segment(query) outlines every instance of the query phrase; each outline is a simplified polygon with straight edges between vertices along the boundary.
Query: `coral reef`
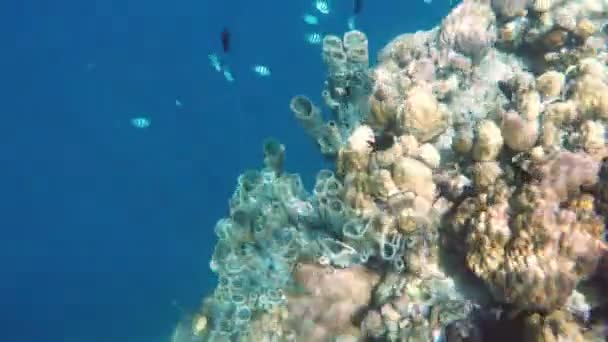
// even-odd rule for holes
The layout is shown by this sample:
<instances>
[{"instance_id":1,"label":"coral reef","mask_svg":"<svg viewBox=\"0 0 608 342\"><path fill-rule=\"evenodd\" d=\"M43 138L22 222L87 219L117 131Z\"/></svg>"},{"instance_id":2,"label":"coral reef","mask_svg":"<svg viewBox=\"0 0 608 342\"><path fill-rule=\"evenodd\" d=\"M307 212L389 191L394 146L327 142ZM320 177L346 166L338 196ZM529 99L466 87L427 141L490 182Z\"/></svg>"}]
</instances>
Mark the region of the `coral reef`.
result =
<instances>
[{"instance_id":1,"label":"coral reef","mask_svg":"<svg viewBox=\"0 0 608 342\"><path fill-rule=\"evenodd\" d=\"M495 341L494 332L506 330L518 341L604 341L606 317L601 315L607 291L599 285L608 283L608 248L604 240L608 200L608 158L605 126L608 119L608 49L605 43L608 3L601 0L464 0L433 30L400 35L380 51L377 65L370 66L366 35L353 30L340 37L328 34L322 42L322 55L328 71L322 97L333 118L325 120L320 108L304 95L295 96L289 105L296 119L318 145L320 152L335 162L335 170L320 170L311 194L304 189L298 176L283 171L285 147L273 139L264 142L264 169L242 173L230 202L230 215L216 223L218 241L210 266L218 276L218 285L192 320L192 335L204 341Z\"/></svg>"}]
</instances>

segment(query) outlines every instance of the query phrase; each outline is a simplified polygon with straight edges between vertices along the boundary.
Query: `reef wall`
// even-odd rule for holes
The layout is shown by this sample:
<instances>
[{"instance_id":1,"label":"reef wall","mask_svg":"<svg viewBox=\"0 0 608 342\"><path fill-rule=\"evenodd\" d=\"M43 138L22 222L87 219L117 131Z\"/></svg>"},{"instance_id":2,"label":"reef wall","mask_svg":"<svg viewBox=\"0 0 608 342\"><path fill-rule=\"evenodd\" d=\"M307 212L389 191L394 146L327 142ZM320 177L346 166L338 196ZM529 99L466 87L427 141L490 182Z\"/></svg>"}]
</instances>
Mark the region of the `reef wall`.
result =
<instances>
[{"instance_id":1,"label":"reef wall","mask_svg":"<svg viewBox=\"0 0 608 342\"><path fill-rule=\"evenodd\" d=\"M380 52L378 64L370 67L366 35L356 30L341 36L327 35L321 45L328 76L321 95L332 118L326 121L319 106L303 95L295 96L289 105L297 121L325 155L335 161L335 170L319 170L314 188L308 193L298 176L283 171L284 146L271 139L264 144L264 168L242 173L230 202L230 216L219 220L215 229L218 239L210 268L218 274L219 282L180 336L198 341L604 341L606 330L598 309L606 305L607 247L603 239L608 203L606 128L608 117L608 53L607 46L608 0L464 0L433 30L399 35Z\"/></svg>"}]
</instances>

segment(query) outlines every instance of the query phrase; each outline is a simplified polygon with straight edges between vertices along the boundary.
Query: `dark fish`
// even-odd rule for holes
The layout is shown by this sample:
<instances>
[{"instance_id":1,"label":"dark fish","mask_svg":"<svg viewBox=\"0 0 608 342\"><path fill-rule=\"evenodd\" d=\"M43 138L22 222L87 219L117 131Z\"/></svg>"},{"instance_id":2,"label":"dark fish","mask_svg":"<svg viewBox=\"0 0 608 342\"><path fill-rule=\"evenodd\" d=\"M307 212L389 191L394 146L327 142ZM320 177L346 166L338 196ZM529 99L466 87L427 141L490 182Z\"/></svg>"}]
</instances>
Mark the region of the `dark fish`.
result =
<instances>
[{"instance_id":1,"label":"dark fish","mask_svg":"<svg viewBox=\"0 0 608 342\"><path fill-rule=\"evenodd\" d=\"M353 9L354 15L359 15L362 9L362 4L363 0L354 0L353 6L354 5Z\"/></svg>"},{"instance_id":2,"label":"dark fish","mask_svg":"<svg viewBox=\"0 0 608 342\"><path fill-rule=\"evenodd\" d=\"M228 53L230 49L230 36L231 36L229 31L228 28L224 28L221 34L221 39L223 51L224 53Z\"/></svg>"},{"instance_id":3,"label":"dark fish","mask_svg":"<svg viewBox=\"0 0 608 342\"><path fill-rule=\"evenodd\" d=\"M395 137L393 134L385 132L381 135L377 136L376 135L374 140L367 141L367 142L369 146L374 152L379 151L384 151L390 149L393 145L395 141Z\"/></svg>"},{"instance_id":4,"label":"dark fish","mask_svg":"<svg viewBox=\"0 0 608 342\"><path fill-rule=\"evenodd\" d=\"M514 91L512 87L508 82L500 80L497 85L498 85L498 87L506 98L510 101L513 99L513 95Z\"/></svg>"}]
</instances>

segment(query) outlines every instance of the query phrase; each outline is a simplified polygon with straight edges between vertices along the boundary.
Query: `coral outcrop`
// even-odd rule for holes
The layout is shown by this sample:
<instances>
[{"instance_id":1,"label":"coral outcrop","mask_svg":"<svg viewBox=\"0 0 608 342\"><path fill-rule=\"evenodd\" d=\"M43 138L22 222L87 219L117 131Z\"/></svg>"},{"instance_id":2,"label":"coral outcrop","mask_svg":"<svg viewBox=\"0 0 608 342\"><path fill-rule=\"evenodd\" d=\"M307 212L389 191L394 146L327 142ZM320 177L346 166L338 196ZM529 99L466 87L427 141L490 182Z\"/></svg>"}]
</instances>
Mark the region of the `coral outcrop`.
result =
<instances>
[{"instance_id":1,"label":"coral outcrop","mask_svg":"<svg viewBox=\"0 0 608 342\"><path fill-rule=\"evenodd\" d=\"M516 341L603 341L602 318L594 308L604 305L590 289L604 293L595 285L607 283L608 248L604 239L608 203L606 131L608 116L608 50L605 43L608 3L601 0L464 0L433 30L399 35L379 52L378 64L370 67L367 36L353 30L340 37L328 34L322 42L322 55L328 71L322 94L330 118L304 94L293 97L290 107L296 119L318 145L321 153L335 161L335 170L320 170L312 192L306 192L299 177L283 170L284 146L271 139L264 144L264 169L242 174L230 203L230 215L216 224L218 242L210 265L219 278L218 286L204 301L200 311L192 320L194 338L207 341L493 341L492 333L505 325Z\"/></svg>"}]
</instances>

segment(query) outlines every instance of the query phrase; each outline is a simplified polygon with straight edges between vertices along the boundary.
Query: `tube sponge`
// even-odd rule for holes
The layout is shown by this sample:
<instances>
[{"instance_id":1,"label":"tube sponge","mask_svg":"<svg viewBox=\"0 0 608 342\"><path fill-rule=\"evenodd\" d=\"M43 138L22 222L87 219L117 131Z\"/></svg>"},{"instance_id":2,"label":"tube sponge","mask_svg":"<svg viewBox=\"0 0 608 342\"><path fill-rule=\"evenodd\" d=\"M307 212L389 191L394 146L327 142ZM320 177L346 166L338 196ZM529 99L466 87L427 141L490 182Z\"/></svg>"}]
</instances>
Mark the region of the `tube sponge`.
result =
<instances>
[{"instance_id":1,"label":"tube sponge","mask_svg":"<svg viewBox=\"0 0 608 342\"><path fill-rule=\"evenodd\" d=\"M322 51L323 59L325 63L328 67L330 74L333 74L340 71L344 71L346 67L348 57L345 52L343 46L342 41L339 37L332 35L328 35L324 37L322 44Z\"/></svg>"},{"instance_id":2,"label":"tube sponge","mask_svg":"<svg viewBox=\"0 0 608 342\"><path fill-rule=\"evenodd\" d=\"M338 179L335 178L333 171L329 170L321 170L317 175L315 184L314 191L315 196L320 197L326 197L335 198L341 196L343 192L343 186Z\"/></svg>"},{"instance_id":3,"label":"tube sponge","mask_svg":"<svg viewBox=\"0 0 608 342\"><path fill-rule=\"evenodd\" d=\"M263 147L264 157L264 164L269 168L273 170L277 174L281 174L283 171L284 158L285 150L285 146L279 143L275 138L269 138L264 141Z\"/></svg>"},{"instance_id":4,"label":"tube sponge","mask_svg":"<svg viewBox=\"0 0 608 342\"><path fill-rule=\"evenodd\" d=\"M325 181L331 178L334 178L334 172L328 169L323 169L319 171L316 176L316 180L317 184L320 184Z\"/></svg>"},{"instance_id":5,"label":"tube sponge","mask_svg":"<svg viewBox=\"0 0 608 342\"><path fill-rule=\"evenodd\" d=\"M320 241L320 245L322 250L323 255L327 257L330 260L331 264L343 268L348 267L359 260L359 256L356 250L352 247L340 241L330 238L325 238Z\"/></svg>"},{"instance_id":6,"label":"tube sponge","mask_svg":"<svg viewBox=\"0 0 608 342\"><path fill-rule=\"evenodd\" d=\"M387 261L393 260L402 252L401 250L403 245L402 242L402 236L399 234L394 234L390 236L383 236L382 240L380 243L380 254L383 259Z\"/></svg>"},{"instance_id":7,"label":"tube sponge","mask_svg":"<svg viewBox=\"0 0 608 342\"><path fill-rule=\"evenodd\" d=\"M342 226L342 234L347 238L355 240L359 240L363 238L369 227L368 223L362 221L356 218L353 218L348 221Z\"/></svg>"},{"instance_id":8,"label":"tube sponge","mask_svg":"<svg viewBox=\"0 0 608 342\"><path fill-rule=\"evenodd\" d=\"M334 198L329 200L326 210L327 214L328 222L333 228L335 230L339 231L347 217L348 212L346 207L342 201L338 198Z\"/></svg>"},{"instance_id":9,"label":"tube sponge","mask_svg":"<svg viewBox=\"0 0 608 342\"><path fill-rule=\"evenodd\" d=\"M353 31L349 31L344 34L343 42L343 46L348 58L349 62L358 64L368 68L369 62L368 39L364 33L360 31L354 30Z\"/></svg>"},{"instance_id":10,"label":"tube sponge","mask_svg":"<svg viewBox=\"0 0 608 342\"><path fill-rule=\"evenodd\" d=\"M290 110L294 113L295 117L309 135L317 137L320 131L323 126L323 122L319 108L314 105L310 99L302 95L298 95L293 97L290 103Z\"/></svg>"},{"instance_id":11,"label":"tube sponge","mask_svg":"<svg viewBox=\"0 0 608 342\"><path fill-rule=\"evenodd\" d=\"M246 306L242 306L238 308L237 309L234 315L237 324L242 325L249 323L250 319L251 319L252 313L250 308Z\"/></svg>"},{"instance_id":12,"label":"tube sponge","mask_svg":"<svg viewBox=\"0 0 608 342\"><path fill-rule=\"evenodd\" d=\"M315 139L319 147L322 154L332 156L336 154L343 142L339 125L334 121L330 121L324 123L319 110L306 96L295 96L290 103L290 108L298 121L304 128L308 135Z\"/></svg>"},{"instance_id":13,"label":"tube sponge","mask_svg":"<svg viewBox=\"0 0 608 342\"><path fill-rule=\"evenodd\" d=\"M320 133L317 137L317 142L319 146L321 153L325 155L335 155L338 151L343 142L342 137L338 125L335 121L331 120L324 125L323 125Z\"/></svg>"},{"instance_id":14,"label":"tube sponge","mask_svg":"<svg viewBox=\"0 0 608 342\"><path fill-rule=\"evenodd\" d=\"M239 176L238 180L239 190L240 190L246 193L250 193L254 191L257 187L261 185L262 181L261 175L258 171L254 170L246 170L243 174Z\"/></svg>"},{"instance_id":15,"label":"tube sponge","mask_svg":"<svg viewBox=\"0 0 608 342\"><path fill-rule=\"evenodd\" d=\"M343 190L343 185L335 178L331 178L326 181L324 189L324 193L328 196L333 197L338 197L342 194Z\"/></svg>"}]
</instances>

